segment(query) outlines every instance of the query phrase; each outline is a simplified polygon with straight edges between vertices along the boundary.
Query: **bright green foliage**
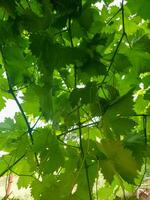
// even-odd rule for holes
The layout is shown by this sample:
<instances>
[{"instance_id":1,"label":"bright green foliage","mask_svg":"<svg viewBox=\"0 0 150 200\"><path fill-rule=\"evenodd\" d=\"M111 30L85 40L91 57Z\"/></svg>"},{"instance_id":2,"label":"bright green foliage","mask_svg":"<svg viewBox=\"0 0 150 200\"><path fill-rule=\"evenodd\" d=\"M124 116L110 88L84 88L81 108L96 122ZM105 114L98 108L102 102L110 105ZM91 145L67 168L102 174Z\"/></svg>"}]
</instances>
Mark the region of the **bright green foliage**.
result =
<instances>
[{"instance_id":1,"label":"bright green foliage","mask_svg":"<svg viewBox=\"0 0 150 200\"><path fill-rule=\"evenodd\" d=\"M132 14L137 14L141 16L141 17L145 19L149 19L150 16L149 9L148 9L150 5L150 2L147 0L145 0L141 2L140 0L136 0L133 2L132 0L128 0L128 5L130 10L131 9Z\"/></svg>"},{"instance_id":2,"label":"bright green foliage","mask_svg":"<svg viewBox=\"0 0 150 200\"><path fill-rule=\"evenodd\" d=\"M136 162L134 158L132 157L132 153L128 150L123 148L123 147L120 142L116 141L106 140L102 140L100 148L101 146L102 150L106 156L106 158L104 161L100 161L102 162L102 172L104 169L104 175L108 176L107 179L111 181L113 178L113 176L116 172L120 174L124 179L125 180L129 182L132 182L133 179L136 175L138 167ZM109 167L110 169L111 175L109 175ZM107 173L108 170L108 175Z\"/></svg>"},{"instance_id":3,"label":"bright green foliage","mask_svg":"<svg viewBox=\"0 0 150 200\"><path fill-rule=\"evenodd\" d=\"M141 169L149 161L150 137L150 130L148 125L150 113L150 10L150 0L134 0L120 1L119 5L115 5L113 0L106 0L101 2L96 0L0 0L0 111L4 108L8 99L13 99L21 112L16 113L14 119L6 118L0 125L0 150L8 153L0 158L0 177L9 172L19 176L18 187L30 187L33 199L38 200L96 200L100 199L104 200L125 198L124 193L134 191L141 180Z\"/></svg>"}]
</instances>

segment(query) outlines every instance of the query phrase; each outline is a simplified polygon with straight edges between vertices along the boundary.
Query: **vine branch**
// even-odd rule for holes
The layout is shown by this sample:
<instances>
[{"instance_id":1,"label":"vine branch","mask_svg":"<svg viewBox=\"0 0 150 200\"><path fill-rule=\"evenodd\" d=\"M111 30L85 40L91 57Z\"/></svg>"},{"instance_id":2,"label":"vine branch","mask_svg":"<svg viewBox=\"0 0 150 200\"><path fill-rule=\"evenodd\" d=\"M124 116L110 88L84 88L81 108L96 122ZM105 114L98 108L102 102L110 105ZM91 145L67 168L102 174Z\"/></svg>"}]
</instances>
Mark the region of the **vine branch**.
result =
<instances>
[{"instance_id":1,"label":"vine branch","mask_svg":"<svg viewBox=\"0 0 150 200\"><path fill-rule=\"evenodd\" d=\"M105 23L108 24L112 21L112 19L118 15L120 13L121 9L120 7L117 12Z\"/></svg>"},{"instance_id":2,"label":"vine branch","mask_svg":"<svg viewBox=\"0 0 150 200\"><path fill-rule=\"evenodd\" d=\"M147 126L146 128L147 124L147 116L145 114L143 117L143 125L144 139L145 145L147 145Z\"/></svg>"},{"instance_id":3,"label":"vine branch","mask_svg":"<svg viewBox=\"0 0 150 200\"><path fill-rule=\"evenodd\" d=\"M12 166L13 167L22 160L25 156L25 154L24 154L19 158L14 162L14 163L7 167L7 169L6 169L2 172L0 173L0 177L1 177L7 172L10 170L11 170Z\"/></svg>"},{"instance_id":4,"label":"vine branch","mask_svg":"<svg viewBox=\"0 0 150 200\"><path fill-rule=\"evenodd\" d=\"M71 131L79 130L79 124L78 126L69 130L58 135L57 138L60 138L62 136L68 135L66 134L73 132ZM93 122L85 124L80 123L80 127L81 129L84 128L89 127L94 125L98 125L97 124L99 121L95 122Z\"/></svg>"},{"instance_id":5,"label":"vine branch","mask_svg":"<svg viewBox=\"0 0 150 200\"><path fill-rule=\"evenodd\" d=\"M120 46L124 37L125 36L127 40L127 43L128 41L130 47L131 47L128 39L127 34L125 30L125 26L124 11L124 0L122 0L121 7L118 11L117 14L121 11L122 19L122 34L118 43L115 50L110 63L107 71L106 74L103 79L101 83L102 84L104 83L111 69L114 62L116 56L118 52Z\"/></svg>"},{"instance_id":6,"label":"vine branch","mask_svg":"<svg viewBox=\"0 0 150 200\"><path fill-rule=\"evenodd\" d=\"M32 134L33 128L30 127L30 124L27 118L27 116L26 116L24 111L16 95L15 96L15 92L14 92L10 77L9 78L9 74L5 65L6 65L5 59L4 58L3 51L1 48L1 52L3 57L4 67L6 74L6 76L8 83L9 90L8 91L12 96L14 99L19 109L26 124L28 132L27 132L29 135L32 146L34 144L34 140ZM35 159L38 166L39 166L39 163L36 153L34 153Z\"/></svg>"},{"instance_id":7,"label":"vine branch","mask_svg":"<svg viewBox=\"0 0 150 200\"><path fill-rule=\"evenodd\" d=\"M80 118L80 105L78 105L77 112L78 121L79 127L78 126L79 134L79 138L80 148L82 160L84 160L84 164L86 176L88 189L89 196L90 200L94 199L92 197L92 192L90 186L90 180L89 178L88 167L84 151L83 147L82 138L82 128ZM74 46L72 37L71 26L71 18L69 18L68 31L70 39L71 47L73 48ZM77 88L77 67L78 66L74 65L74 88Z\"/></svg>"}]
</instances>

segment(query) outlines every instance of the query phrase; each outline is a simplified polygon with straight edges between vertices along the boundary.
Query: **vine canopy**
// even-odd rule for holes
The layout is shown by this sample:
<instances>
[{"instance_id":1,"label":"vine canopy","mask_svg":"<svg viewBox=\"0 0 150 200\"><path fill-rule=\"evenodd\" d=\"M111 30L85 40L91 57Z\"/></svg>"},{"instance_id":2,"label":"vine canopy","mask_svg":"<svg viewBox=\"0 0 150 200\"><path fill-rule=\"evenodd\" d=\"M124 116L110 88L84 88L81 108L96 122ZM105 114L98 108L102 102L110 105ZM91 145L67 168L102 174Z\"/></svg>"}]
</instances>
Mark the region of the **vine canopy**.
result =
<instances>
[{"instance_id":1,"label":"vine canopy","mask_svg":"<svg viewBox=\"0 0 150 200\"><path fill-rule=\"evenodd\" d=\"M150 129L149 125L150 107L150 13L150 2L146 0L141 1L137 0L117 1L108 0L102 1L92 0L0 0L0 110L4 109L9 99L14 100L19 110L12 119L8 116L0 125L0 150L8 153L0 158L0 175L5 176L8 172L19 176L18 187L30 187L32 197L36 200L58 199L63 200L79 200L117 199L122 198L127 199L126 192L132 192L139 186L149 164L149 139Z\"/></svg>"}]
</instances>

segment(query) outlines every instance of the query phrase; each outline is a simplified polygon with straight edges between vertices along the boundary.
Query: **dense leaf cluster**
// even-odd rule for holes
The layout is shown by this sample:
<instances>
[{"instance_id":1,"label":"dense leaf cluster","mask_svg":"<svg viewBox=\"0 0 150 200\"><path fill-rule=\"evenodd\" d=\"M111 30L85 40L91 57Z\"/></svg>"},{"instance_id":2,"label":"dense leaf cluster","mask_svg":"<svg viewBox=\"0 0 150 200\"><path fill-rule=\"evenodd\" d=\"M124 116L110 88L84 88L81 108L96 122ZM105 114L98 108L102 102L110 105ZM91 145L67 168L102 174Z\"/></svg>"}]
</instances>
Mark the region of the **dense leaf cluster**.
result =
<instances>
[{"instance_id":1,"label":"dense leaf cluster","mask_svg":"<svg viewBox=\"0 0 150 200\"><path fill-rule=\"evenodd\" d=\"M126 191L133 192L140 183L149 161L149 142L150 90L150 14L149 10L150 4L148 0L134 0L122 1L116 5L113 1L107 0L101 2L94 0L0 0L0 110L4 108L8 99L14 99L20 111L16 113L14 119L6 118L4 122L0 123L0 150L8 153L0 158L0 177L9 172L19 176L18 187L30 187L32 196L36 200L78 200L96 200L100 199L104 200L126 198ZM141 169L144 164L144 173Z\"/></svg>"}]
</instances>

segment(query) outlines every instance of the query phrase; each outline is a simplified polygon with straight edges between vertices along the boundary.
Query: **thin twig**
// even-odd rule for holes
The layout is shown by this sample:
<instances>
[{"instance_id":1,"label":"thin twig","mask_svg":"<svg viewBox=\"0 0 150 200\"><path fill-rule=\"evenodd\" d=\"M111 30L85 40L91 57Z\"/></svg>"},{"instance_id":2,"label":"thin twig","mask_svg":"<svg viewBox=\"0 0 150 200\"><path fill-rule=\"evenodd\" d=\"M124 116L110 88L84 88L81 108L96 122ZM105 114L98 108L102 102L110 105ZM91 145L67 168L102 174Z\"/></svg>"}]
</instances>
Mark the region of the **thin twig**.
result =
<instances>
[{"instance_id":1,"label":"thin twig","mask_svg":"<svg viewBox=\"0 0 150 200\"><path fill-rule=\"evenodd\" d=\"M92 123L94 123L95 124L97 129L100 130L98 125L99 121L97 121L95 122L87 111L83 108L80 108L84 111L82 112L85 112L88 117L91 118Z\"/></svg>"},{"instance_id":2,"label":"thin twig","mask_svg":"<svg viewBox=\"0 0 150 200\"><path fill-rule=\"evenodd\" d=\"M69 84L68 84L63 76L62 72L60 71L62 70L58 70L59 73L62 79L68 90L67 93L68 91L71 92Z\"/></svg>"},{"instance_id":3,"label":"thin twig","mask_svg":"<svg viewBox=\"0 0 150 200\"><path fill-rule=\"evenodd\" d=\"M20 177L22 176L25 177L31 177L35 179L36 179L34 176L34 174L20 174L11 169L10 170L11 172Z\"/></svg>"},{"instance_id":4,"label":"thin twig","mask_svg":"<svg viewBox=\"0 0 150 200\"><path fill-rule=\"evenodd\" d=\"M59 138L57 138L59 142L68 147L79 149L79 147L77 146L71 145L66 143L62 140Z\"/></svg>"},{"instance_id":5,"label":"thin twig","mask_svg":"<svg viewBox=\"0 0 150 200\"><path fill-rule=\"evenodd\" d=\"M90 181L89 177L88 168L87 162L86 160L84 151L82 141L82 128L80 118L80 105L78 104L77 114L79 127L78 129L79 133L80 150L81 152L82 160L84 160L84 164L86 176L88 189L89 196L90 200L94 199L92 197L92 192L90 186ZM74 46L72 37L71 26L71 18L69 18L69 24L68 31L70 39L71 47L73 48ZM78 66L74 65L74 87L76 90L77 86L77 67Z\"/></svg>"},{"instance_id":6,"label":"thin twig","mask_svg":"<svg viewBox=\"0 0 150 200\"><path fill-rule=\"evenodd\" d=\"M130 41L129 40L127 33L125 31L125 37L128 44L130 48L131 50L132 48L132 46Z\"/></svg>"},{"instance_id":7,"label":"thin twig","mask_svg":"<svg viewBox=\"0 0 150 200\"><path fill-rule=\"evenodd\" d=\"M108 98L104 90L104 88L105 87L101 86L101 89L106 100L107 98L108 100Z\"/></svg>"},{"instance_id":8,"label":"thin twig","mask_svg":"<svg viewBox=\"0 0 150 200\"><path fill-rule=\"evenodd\" d=\"M29 87L29 85L25 85L27 86L23 86L19 88L15 89L12 90L15 92L17 92L21 90Z\"/></svg>"},{"instance_id":9,"label":"thin twig","mask_svg":"<svg viewBox=\"0 0 150 200\"><path fill-rule=\"evenodd\" d=\"M34 128L35 128L42 116L42 113L38 118L35 123L31 128L32 131Z\"/></svg>"},{"instance_id":10,"label":"thin twig","mask_svg":"<svg viewBox=\"0 0 150 200\"><path fill-rule=\"evenodd\" d=\"M77 175L75 177L73 181L73 183L71 187L71 190L69 194L69 200L71 199L71 193L74 186L77 180L84 165L85 158L85 156L82 160L79 170L77 171Z\"/></svg>"},{"instance_id":11,"label":"thin twig","mask_svg":"<svg viewBox=\"0 0 150 200\"><path fill-rule=\"evenodd\" d=\"M69 17L68 24L68 31L71 45L72 49L74 46L72 37L71 24L71 17Z\"/></svg>"},{"instance_id":12,"label":"thin twig","mask_svg":"<svg viewBox=\"0 0 150 200\"><path fill-rule=\"evenodd\" d=\"M101 83L102 85L104 83L106 79L113 64L116 56L118 52L120 46L124 36L124 34L123 32L117 46L116 47L115 51L112 58L109 66L105 76L104 77Z\"/></svg>"},{"instance_id":13,"label":"thin twig","mask_svg":"<svg viewBox=\"0 0 150 200\"><path fill-rule=\"evenodd\" d=\"M68 25L68 32L70 39L71 47L74 48L74 46L72 37L71 24L71 18L69 18ZM74 88L76 88L77 84L77 67L75 63L74 68Z\"/></svg>"},{"instance_id":14,"label":"thin twig","mask_svg":"<svg viewBox=\"0 0 150 200\"><path fill-rule=\"evenodd\" d=\"M147 148L147 115L142 115L143 119L143 126L144 140L145 145ZM135 191L136 194L137 191L140 187L141 186L145 176L147 169L147 158L145 158L144 161L144 172L141 179L139 184Z\"/></svg>"},{"instance_id":15,"label":"thin twig","mask_svg":"<svg viewBox=\"0 0 150 200\"><path fill-rule=\"evenodd\" d=\"M58 32L54 33L55 36L59 34L61 34L68 31L67 27L66 29L62 30Z\"/></svg>"},{"instance_id":16,"label":"thin twig","mask_svg":"<svg viewBox=\"0 0 150 200\"><path fill-rule=\"evenodd\" d=\"M105 76L104 77L101 83L101 84L105 84L104 83L106 79L109 74L109 72L114 62L116 56L118 52L120 46L125 35L126 35L125 28L124 12L124 7L123 3L124 5L124 0L122 0L121 8L122 18L122 28L123 26L122 30L122 34L120 39L117 45L114 53L109 66Z\"/></svg>"},{"instance_id":17,"label":"thin twig","mask_svg":"<svg viewBox=\"0 0 150 200\"><path fill-rule=\"evenodd\" d=\"M8 165L8 169L7 167L3 172L0 173L0 177L1 177L13 167L22 160L25 156L25 154L24 154L12 164L9 166Z\"/></svg>"},{"instance_id":18,"label":"thin twig","mask_svg":"<svg viewBox=\"0 0 150 200\"><path fill-rule=\"evenodd\" d=\"M59 138L59 137L67 135L67 134L73 132L71 131L79 130L79 126L76 127L71 129L58 135L57 137ZM96 125L98 122L91 122L93 123L89 123L81 125L80 124L80 128L84 128ZM82 123L81 122L81 124L82 124Z\"/></svg>"},{"instance_id":19,"label":"thin twig","mask_svg":"<svg viewBox=\"0 0 150 200\"><path fill-rule=\"evenodd\" d=\"M84 124L87 122L82 123L81 124L81 128L91 127L89 126L93 127L93 126L98 124L100 121L95 121L97 122L91 121L93 122L88 122L86 123L88 124ZM70 133L79 129L79 127L80 126L76 125L78 127L72 128L69 129L69 130L58 135L57 134L58 139L59 137L67 135L69 133ZM131 115L121 115L118 117L139 117L140 116L141 117L145 116L150 117L150 115L148 114L135 114ZM85 111L84 109L83 111ZM91 118L90 120L92 120Z\"/></svg>"},{"instance_id":20,"label":"thin twig","mask_svg":"<svg viewBox=\"0 0 150 200\"><path fill-rule=\"evenodd\" d=\"M89 166L88 166L86 158L85 159L84 163L85 169L87 182L88 186L88 189L90 200L94 199L92 197L92 189L90 185L90 179L88 170ZM87 148L87 152L89 152L89 127L88 129L88 137ZM81 141L80 141L82 144L82 129L81 128L79 129L80 137ZM84 153L83 145L82 146L82 152L84 157L84 154L86 155L85 151ZM79 120L80 118L80 113L79 114ZM80 110L78 111L80 112ZM81 129L81 133L80 131Z\"/></svg>"},{"instance_id":21,"label":"thin twig","mask_svg":"<svg viewBox=\"0 0 150 200\"><path fill-rule=\"evenodd\" d=\"M80 147L82 159L85 157L84 152L82 140L82 130L80 122L80 111L78 108L78 113L77 111L79 122L79 135ZM88 188L89 196L90 200L92 200L92 193L90 185L89 173L88 172L88 167L86 159L86 157L84 163L86 176Z\"/></svg>"},{"instance_id":22,"label":"thin twig","mask_svg":"<svg viewBox=\"0 0 150 200\"><path fill-rule=\"evenodd\" d=\"M125 37L130 48L132 48L130 42L128 38L128 36L125 29L125 21L124 16L125 18L124 11L124 0L122 0L121 6L122 18L123 34L124 32Z\"/></svg>"},{"instance_id":23,"label":"thin twig","mask_svg":"<svg viewBox=\"0 0 150 200\"><path fill-rule=\"evenodd\" d=\"M143 118L143 125L144 139L145 144L147 147L147 116L144 115Z\"/></svg>"},{"instance_id":24,"label":"thin twig","mask_svg":"<svg viewBox=\"0 0 150 200\"><path fill-rule=\"evenodd\" d=\"M31 141L32 145L34 142L31 130L30 125L26 116L23 109L16 96L14 92L12 87L10 78L6 68L5 68L7 79L8 80L9 92L13 97L22 115L27 126L28 131Z\"/></svg>"},{"instance_id":25,"label":"thin twig","mask_svg":"<svg viewBox=\"0 0 150 200\"><path fill-rule=\"evenodd\" d=\"M124 0L122 0L121 6L122 20L123 33L127 32L125 30L125 26L124 13Z\"/></svg>"},{"instance_id":26,"label":"thin twig","mask_svg":"<svg viewBox=\"0 0 150 200\"><path fill-rule=\"evenodd\" d=\"M120 184L122 191L123 195L123 199L126 200L125 188L124 187L123 181L119 174L116 172L117 177L120 183Z\"/></svg>"},{"instance_id":27,"label":"thin twig","mask_svg":"<svg viewBox=\"0 0 150 200\"><path fill-rule=\"evenodd\" d=\"M135 190L135 194L136 194L138 190L141 186L143 182L147 169L147 159L145 157L144 162L144 171L142 176L140 182Z\"/></svg>"},{"instance_id":28,"label":"thin twig","mask_svg":"<svg viewBox=\"0 0 150 200\"><path fill-rule=\"evenodd\" d=\"M140 117L138 116L143 117L145 117L143 116L148 117L150 116L150 114L134 114L132 115L119 115L122 117Z\"/></svg>"},{"instance_id":29,"label":"thin twig","mask_svg":"<svg viewBox=\"0 0 150 200\"><path fill-rule=\"evenodd\" d=\"M112 21L112 19L118 15L121 10L121 8L119 8L117 12L105 23L108 24Z\"/></svg>"},{"instance_id":30,"label":"thin twig","mask_svg":"<svg viewBox=\"0 0 150 200\"><path fill-rule=\"evenodd\" d=\"M9 92L13 97L19 109L26 124L28 132L32 146L34 144L34 140L32 134L33 129L31 129L30 124L28 121L27 116L26 116L24 111L20 103L13 90L13 88L10 77L9 78L9 74L5 65L6 65L5 59L4 58L3 51L1 48L1 52L3 57L4 66L5 70L8 83L9 88ZM38 166L39 166L39 163L36 153L34 153L35 159Z\"/></svg>"}]
</instances>

